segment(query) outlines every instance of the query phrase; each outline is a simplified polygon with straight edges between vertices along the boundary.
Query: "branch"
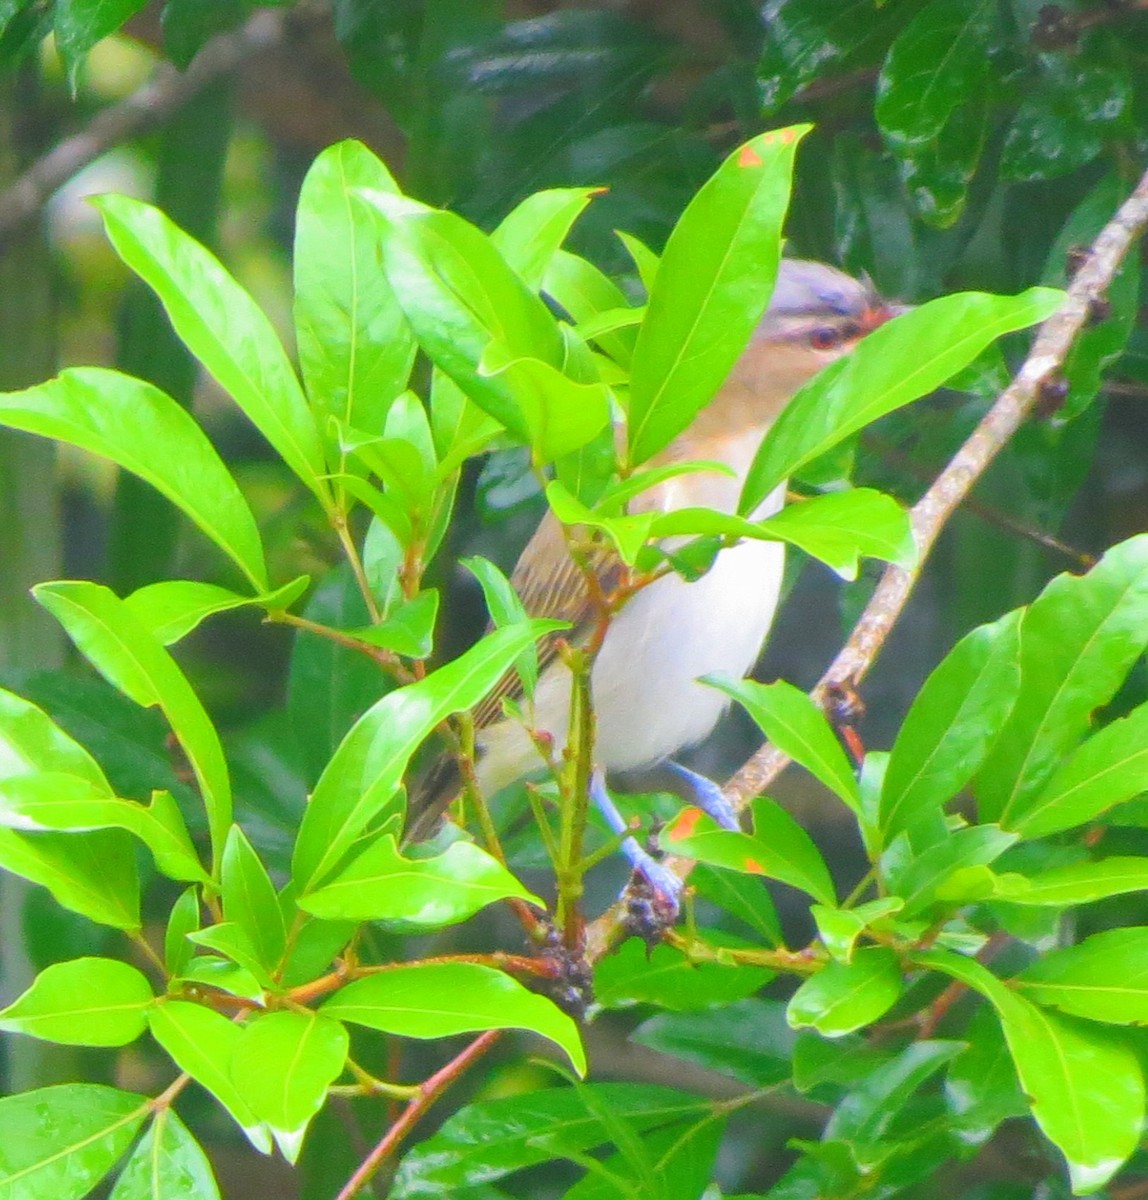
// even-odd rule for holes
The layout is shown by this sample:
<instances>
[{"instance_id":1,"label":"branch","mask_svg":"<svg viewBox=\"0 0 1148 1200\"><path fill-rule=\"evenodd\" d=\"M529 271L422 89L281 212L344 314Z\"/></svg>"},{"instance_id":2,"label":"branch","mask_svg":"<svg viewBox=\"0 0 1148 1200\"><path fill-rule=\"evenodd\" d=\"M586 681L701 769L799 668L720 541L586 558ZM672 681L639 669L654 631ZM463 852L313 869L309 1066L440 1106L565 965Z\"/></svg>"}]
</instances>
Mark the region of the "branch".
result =
<instances>
[{"instance_id":1,"label":"branch","mask_svg":"<svg viewBox=\"0 0 1148 1200\"><path fill-rule=\"evenodd\" d=\"M811 693L822 706L832 689L857 685L869 671L903 609L941 530L997 455L1039 402L1043 388L1055 381L1077 336L1088 323L1092 305L1103 295L1133 243L1148 224L1148 173L1097 237L1069 286L1065 305L1042 325L1028 356L1014 379L911 512L912 527L919 550L918 563L911 571L890 565L845 645ZM740 812L773 782L790 760L768 743L750 758L727 783L723 793ZM603 955L618 938L624 909L618 903L587 929L587 953L591 962ZM670 858L664 864L684 878L692 867L692 859Z\"/></svg>"},{"instance_id":2,"label":"branch","mask_svg":"<svg viewBox=\"0 0 1148 1200\"><path fill-rule=\"evenodd\" d=\"M96 113L86 128L60 142L26 170L11 186L0 192L0 246L34 216L56 190L94 160L118 144L158 126L197 95L206 86L237 68L243 61L282 42L286 23L281 13L260 10L236 31L217 35L207 42L184 72L167 63L159 66L149 81L121 101Z\"/></svg>"}]
</instances>

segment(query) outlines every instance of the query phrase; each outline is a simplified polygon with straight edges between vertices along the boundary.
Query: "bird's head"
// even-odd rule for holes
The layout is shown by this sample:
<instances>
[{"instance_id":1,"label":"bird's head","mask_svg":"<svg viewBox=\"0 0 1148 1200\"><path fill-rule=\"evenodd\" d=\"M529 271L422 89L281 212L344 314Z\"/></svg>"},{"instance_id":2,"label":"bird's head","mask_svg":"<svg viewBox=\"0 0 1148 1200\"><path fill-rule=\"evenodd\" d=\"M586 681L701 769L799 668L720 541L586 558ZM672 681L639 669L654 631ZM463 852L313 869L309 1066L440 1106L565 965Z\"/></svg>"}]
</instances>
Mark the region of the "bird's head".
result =
<instances>
[{"instance_id":1,"label":"bird's head","mask_svg":"<svg viewBox=\"0 0 1148 1200\"><path fill-rule=\"evenodd\" d=\"M869 332L904 310L882 299L869 280L858 280L826 264L798 259L782 259L771 301L747 348L715 400L699 417L702 435L768 427L796 391L826 365L848 353Z\"/></svg>"}]
</instances>

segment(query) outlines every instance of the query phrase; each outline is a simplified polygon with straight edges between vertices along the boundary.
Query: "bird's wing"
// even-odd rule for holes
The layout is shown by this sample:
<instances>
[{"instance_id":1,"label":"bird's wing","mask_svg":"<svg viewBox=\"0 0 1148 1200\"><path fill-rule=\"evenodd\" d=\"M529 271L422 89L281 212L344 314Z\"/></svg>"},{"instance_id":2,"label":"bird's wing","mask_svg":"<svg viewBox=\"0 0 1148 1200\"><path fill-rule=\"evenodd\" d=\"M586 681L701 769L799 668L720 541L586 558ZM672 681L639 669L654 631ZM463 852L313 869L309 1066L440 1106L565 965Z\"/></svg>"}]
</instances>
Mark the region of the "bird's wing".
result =
<instances>
[{"instance_id":1,"label":"bird's wing","mask_svg":"<svg viewBox=\"0 0 1148 1200\"><path fill-rule=\"evenodd\" d=\"M570 623L571 629L543 637L538 644L539 669L543 670L555 660L559 638L577 645L586 634L593 616L592 606L582 569L571 559L560 522L548 511L523 551L511 576L511 583L530 617L562 620ZM503 699L521 697L521 685L517 672L511 670L473 711L476 728L482 729L501 719ZM603 590L608 591L617 583L623 564L609 545L600 543L589 552L589 564L601 581Z\"/></svg>"}]
</instances>

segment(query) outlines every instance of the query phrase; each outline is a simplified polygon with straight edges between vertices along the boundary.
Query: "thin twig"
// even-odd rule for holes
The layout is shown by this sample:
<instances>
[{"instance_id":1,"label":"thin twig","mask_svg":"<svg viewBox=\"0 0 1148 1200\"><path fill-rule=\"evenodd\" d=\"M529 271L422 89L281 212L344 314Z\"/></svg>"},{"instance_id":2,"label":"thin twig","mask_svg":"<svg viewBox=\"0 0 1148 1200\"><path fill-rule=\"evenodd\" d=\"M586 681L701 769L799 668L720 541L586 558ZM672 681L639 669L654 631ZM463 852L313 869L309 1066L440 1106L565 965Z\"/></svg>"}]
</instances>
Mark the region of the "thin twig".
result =
<instances>
[{"instance_id":1,"label":"thin twig","mask_svg":"<svg viewBox=\"0 0 1148 1200\"><path fill-rule=\"evenodd\" d=\"M811 694L822 705L833 688L857 685L869 671L907 601L932 546L952 514L1039 401L1043 387L1056 378L1076 337L1088 322L1091 304L1103 295L1133 243L1148 224L1148 172L1095 241L1071 283L1064 305L1041 326L1029 355L1014 379L911 512L913 532L920 552L917 566L911 570L889 566L848 640ZM791 760L768 743L748 760L724 787L725 796L739 811L765 790ZM592 962L605 953L619 937L624 910L618 903L587 929L587 956ZM692 867L691 859L669 858L664 864L684 878Z\"/></svg>"},{"instance_id":2,"label":"thin twig","mask_svg":"<svg viewBox=\"0 0 1148 1200\"><path fill-rule=\"evenodd\" d=\"M285 28L283 13L259 10L237 31L220 34L209 40L184 72L167 63L158 67L150 79L124 99L98 112L84 129L60 142L34 163L15 182L0 193L0 246L40 209L50 196L82 169L110 149L163 123L210 83L235 70L241 62L282 42Z\"/></svg>"},{"instance_id":3,"label":"thin twig","mask_svg":"<svg viewBox=\"0 0 1148 1200\"><path fill-rule=\"evenodd\" d=\"M350 1200L359 1194L391 1154L444 1090L460 1077L475 1061L485 1055L498 1039L502 1031L493 1029L480 1035L458 1055L418 1087L418 1092L359 1166L339 1193L335 1200Z\"/></svg>"}]
</instances>

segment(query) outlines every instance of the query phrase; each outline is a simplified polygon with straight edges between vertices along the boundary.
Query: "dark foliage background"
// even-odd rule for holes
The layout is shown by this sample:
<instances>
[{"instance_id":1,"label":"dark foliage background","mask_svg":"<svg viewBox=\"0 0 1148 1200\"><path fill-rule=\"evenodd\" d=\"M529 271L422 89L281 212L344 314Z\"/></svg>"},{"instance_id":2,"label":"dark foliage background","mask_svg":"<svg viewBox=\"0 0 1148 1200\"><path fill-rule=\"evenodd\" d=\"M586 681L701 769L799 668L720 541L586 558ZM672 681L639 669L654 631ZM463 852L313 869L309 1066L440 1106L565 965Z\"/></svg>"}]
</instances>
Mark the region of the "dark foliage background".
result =
<instances>
[{"instance_id":1,"label":"dark foliage background","mask_svg":"<svg viewBox=\"0 0 1148 1200\"><path fill-rule=\"evenodd\" d=\"M813 121L799 160L789 227L792 251L870 274L886 295L917 302L961 287L1013 292L1036 282L1063 284L1074 260L1142 171L1148 142L1148 4L1119 0L1043 5L1030 0L637 0L611 4L495 3L490 0L336 0L280 5L285 33L269 51L244 57L146 135L117 144L0 244L0 389L29 385L72 363L104 362L153 380L197 411L269 528L277 577L309 571L319 580L307 610L315 619L354 624L357 598L332 542L282 467L196 373L153 300L114 260L79 198L86 191L128 190L147 195L214 248L286 327L291 213L304 170L324 145L360 136L386 160L408 193L491 228L523 196L548 185L606 187L575 231L574 248L632 283L634 264L613 231L626 230L658 249L687 200L732 146L766 126ZM1141 316L1140 261L1130 258L1067 367L1065 391L1008 446L945 535L911 606L867 688L866 739L884 746L928 670L965 630L1033 597L1046 580L1144 527L1148 498L1148 330ZM6 431L0 434L0 682L34 699L96 753L125 794L178 781L159 722L74 668L56 631L25 596L30 582L56 577L101 579L120 592L178 574L231 583L164 501L139 483ZM180 647L180 660L228 733L245 827L274 863L320 765L383 685L367 660L303 635L295 639L242 615L223 618ZM137 87L158 59L185 67L206 42L250 19L247 0L104 0L0 0L0 217L22 170ZM471 552L511 565L541 506L519 458L496 454L469 481L450 545L436 569L449 591L442 651L453 654L482 628L481 596L451 564ZM942 395L880 424L860 444L857 476L912 502L966 436L1003 380L1002 363L989 362L971 392ZM860 610L873 580L845 587L815 566L791 573L793 594L758 674L811 684ZM330 1196L373 1136L325 1113L298 1178L243 1180L250 1161L204 1105L202 1132L223 1165L226 1194ZM92 927L4 878L0 1000L20 992L33 968L71 954L100 952ZM736 1124L721 1163L722 1178L743 1191L763 1192L788 1164L787 1137L816 1137L825 1112L815 1100L778 1101L766 1143L758 1121ZM77 1076L152 1087L147 1056L74 1051L11 1041L1 1068L5 1091ZM1049 1170L1044 1148L1006 1129L945 1192L995 1200L1028 1195ZM777 793L836 851L843 878L858 874L857 852L808 777L792 778ZM678 1083L681 1067L623 1048L624 1023L601 1023L590 1034L598 1071ZM732 718L701 756L708 771L734 767L755 745L748 724ZM466 1086L487 1095L529 1089L531 1068L491 1066ZM1144 901L1133 896L1088 910L1091 926L1148 922ZM1131 814L1119 836L1131 852L1145 853L1144 814ZM561 1177L527 1177L515 1195L560 1195ZM1120 712L1145 698L1148 680L1137 671L1116 703Z\"/></svg>"}]
</instances>

